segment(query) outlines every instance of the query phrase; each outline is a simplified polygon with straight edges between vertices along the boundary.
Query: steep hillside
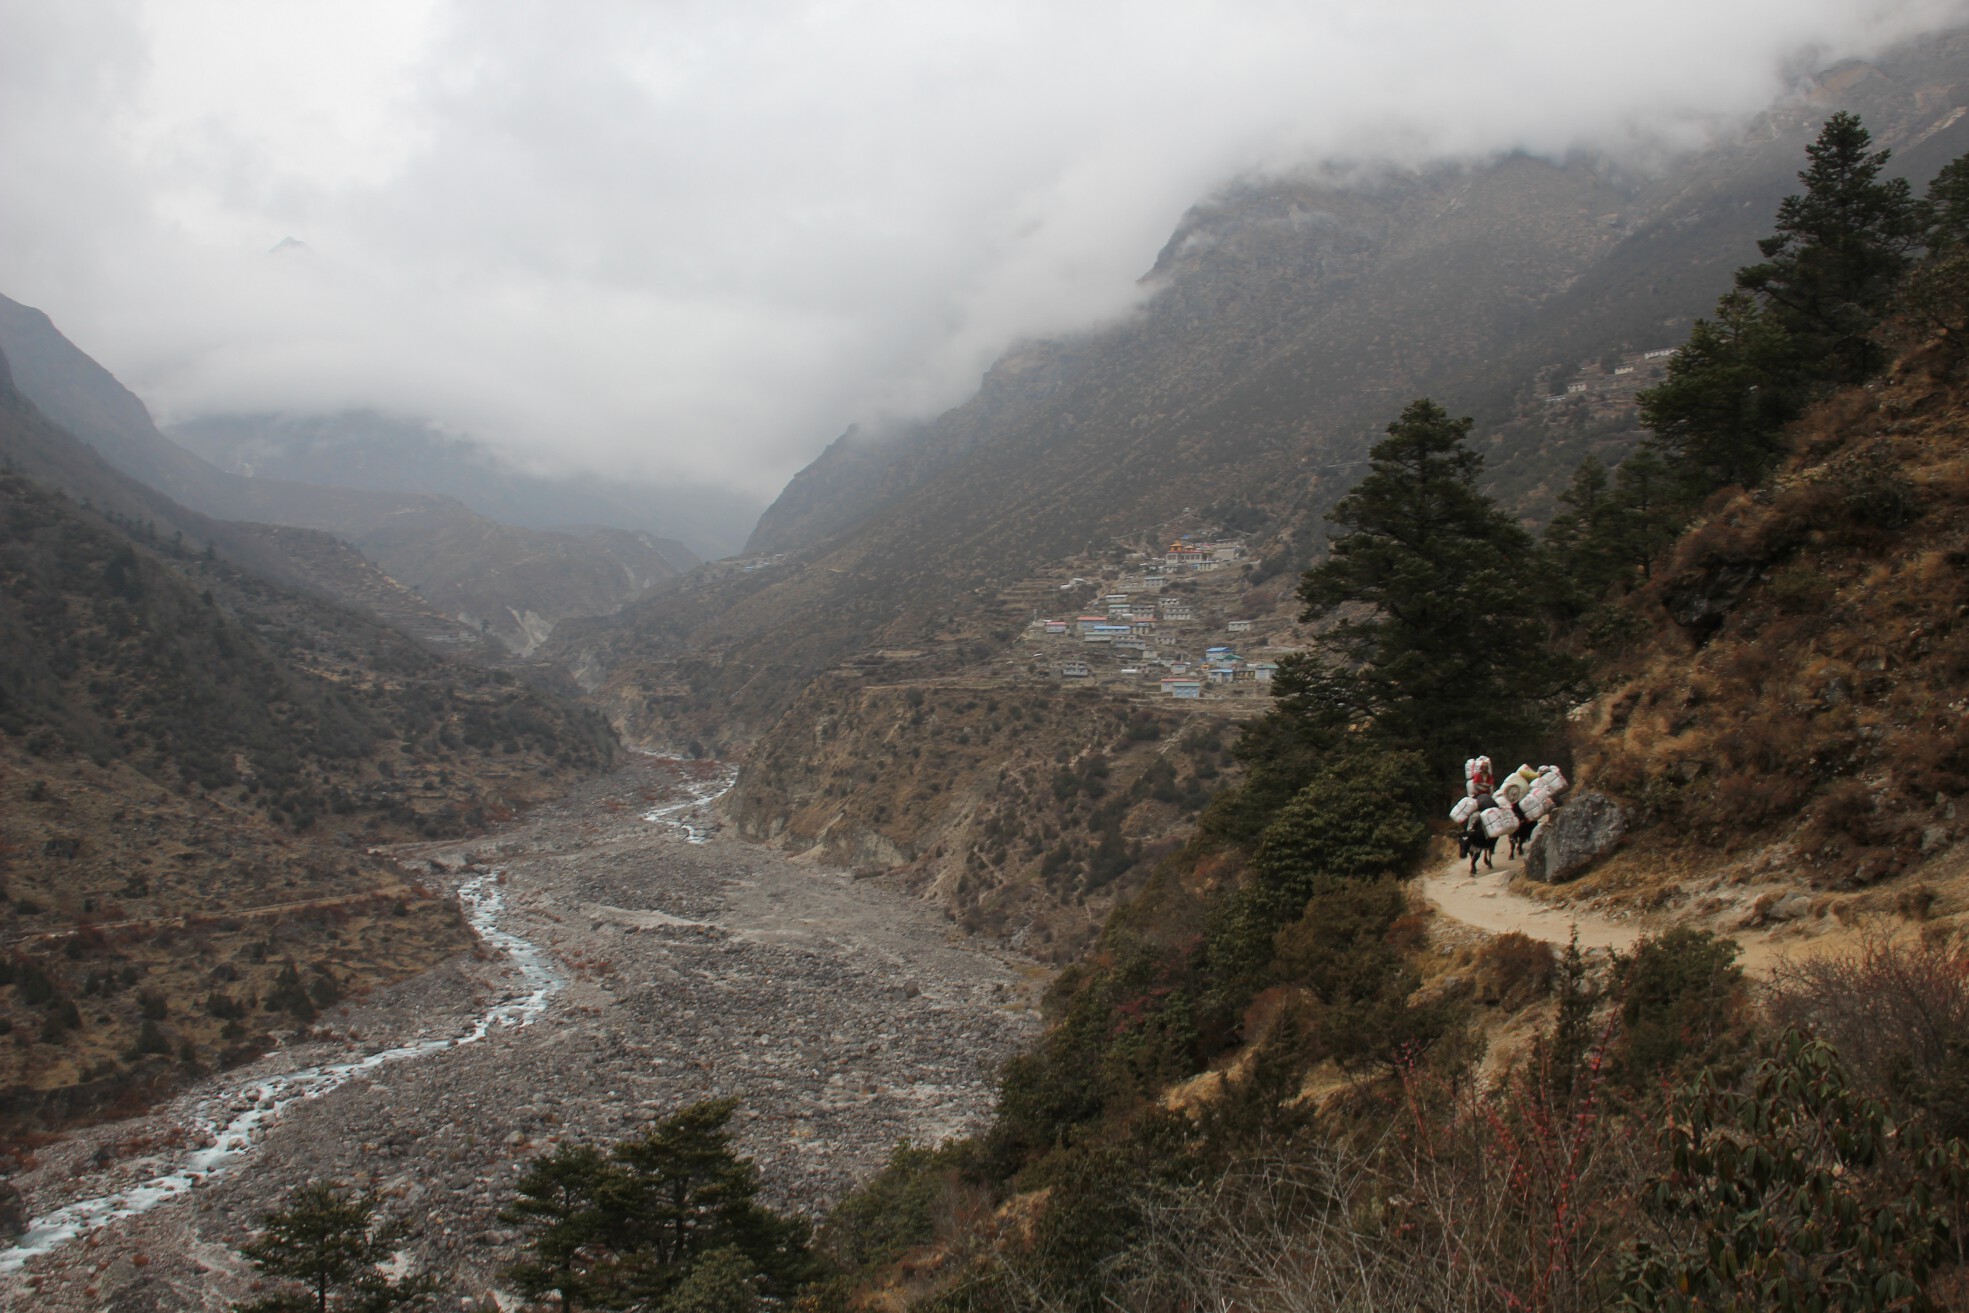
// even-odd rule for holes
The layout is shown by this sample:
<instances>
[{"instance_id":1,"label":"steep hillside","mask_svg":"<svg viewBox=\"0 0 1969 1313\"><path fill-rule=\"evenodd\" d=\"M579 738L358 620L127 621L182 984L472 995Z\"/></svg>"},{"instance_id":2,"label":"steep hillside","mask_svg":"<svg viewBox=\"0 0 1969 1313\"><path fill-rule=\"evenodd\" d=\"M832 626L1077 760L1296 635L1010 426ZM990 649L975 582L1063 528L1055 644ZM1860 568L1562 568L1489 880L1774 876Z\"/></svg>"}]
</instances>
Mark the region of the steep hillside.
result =
<instances>
[{"instance_id":1,"label":"steep hillside","mask_svg":"<svg viewBox=\"0 0 1969 1313\"><path fill-rule=\"evenodd\" d=\"M1200 524L1249 523L1268 564L1254 580L1303 566L1322 548L1322 516L1349 486L1378 427L1418 393L1477 416L1492 489L1523 515L1539 519L1581 455L1620 456L1637 437L1631 390L1646 378L1645 352L1673 347L1724 286L1793 179L1803 146L1833 106L1856 106L1902 167L1921 177L1968 147L1969 43L1958 34L1873 65L1832 70L1723 149L1646 169L1512 157L1477 165L1244 186L1197 208L1171 239L1149 277L1150 299L1127 323L1074 341L1028 344L999 361L972 400L930 423L876 441L847 434L793 482L753 536L758 568L660 591L611 622L570 628L555 649L630 731L660 741L743 742L767 728L809 680L861 649L922 649L947 672L1007 647L1014 635L982 620L1016 582L1066 561Z\"/></svg>"},{"instance_id":2,"label":"steep hillside","mask_svg":"<svg viewBox=\"0 0 1969 1313\"><path fill-rule=\"evenodd\" d=\"M1066 539L1100 532L1124 516L1153 523L1173 482L1206 506L1224 483L1276 510L1289 499L1271 479L1358 453L1350 448L1413 395L1426 394L1496 430L1523 415L1543 417L1542 397L1608 354L1676 345L1691 316L1705 312L1794 180L1802 147L1833 108L1854 108L1897 154L1896 168L1923 179L1969 146L1969 128L1953 113L1969 80L1969 39L1955 34L1879 62L1827 70L1732 143L1653 166L1576 158L1561 167L1526 157L1416 173L1369 169L1325 179L1244 186L1197 206L1172 236L1144 283L1155 294L1135 321L1070 343L1033 344L1007 355L967 406L902 434L842 436L799 476L763 518L747 550L769 553L813 546L852 524L878 519L901 495L941 477L1022 500L1056 470L1039 446L1100 447L1113 468L1058 503ZM1551 435L1492 452L1492 483L1535 515L1552 494L1546 468L1570 469L1584 451ZM1001 445L1005 493L976 479L983 450Z\"/></svg>"},{"instance_id":3,"label":"steep hillside","mask_svg":"<svg viewBox=\"0 0 1969 1313\"><path fill-rule=\"evenodd\" d=\"M1969 850L1961 817L1969 774L1969 354L1952 328L1863 385L1834 392L1821 355L1819 402L1781 432L1782 465L1753 489L1718 490L1648 563L1625 566L1581 625L1562 622L1488 658L1509 679L1526 675L1530 649L1576 642L1601 690L1564 718L1576 785L1518 862L1448 867L1440 763L1418 749L1421 711L1469 726L1416 658L1428 608L1388 605L1379 623L1411 632L1354 657L1390 691L1363 717L1341 671L1281 670L1288 691L1236 744L1244 775L1208 806L1190 838L1116 902L1097 939L1052 984L1042 1041L1007 1066L988 1133L935 1151L903 1150L822 1229L866 1308L1655 1308L1838 1304L1857 1280L1933 1308L1959 1305L1969 1277L1950 1243L1956 1166L1969 1146L1960 1032L1969 1004ZM1436 599L1460 595L1454 571L1411 566L1460 530L1443 517L1404 544L1391 504L1427 505L1421 477L1402 483L1412 433L1397 425L1346 515L1347 543L1307 576L1306 594L1355 606L1402 573ZM1963 249L1934 241L1917 277L1942 271L1953 325L1969 316ZM1556 533L1542 549L1588 565L1589 540ZM1519 691L1549 729L1560 717L1535 686ZM1735 374L1722 412L1740 424ZM1919 332L1890 321L1883 340Z\"/></svg>"},{"instance_id":4,"label":"steep hillside","mask_svg":"<svg viewBox=\"0 0 1969 1313\"><path fill-rule=\"evenodd\" d=\"M320 1002L422 969L468 944L452 908L364 851L374 843L413 835L462 833L608 766L616 748L601 721L502 672L444 659L382 624L247 572L227 558L119 514L114 520L10 470L0 475L0 788L0 986L0 1029L16 1040L0 1047L0 1115L10 1127L77 1116L151 1096L188 1072L256 1052L274 1031L301 1024ZM64 438L0 381L0 452L57 448Z\"/></svg>"},{"instance_id":5,"label":"steep hillside","mask_svg":"<svg viewBox=\"0 0 1969 1313\"><path fill-rule=\"evenodd\" d=\"M0 459L7 467L123 523L142 526L159 539L215 551L248 570L327 596L351 599L364 606L379 605L414 632L451 650L489 660L502 655L484 636L435 610L341 541L317 530L286 529L218 520L190 508L109 464L103 456L52 422L8 382L0 386Z\"/></svg>"},{"instance_id":6,"label":"steep hillside","mask_svg":"<svg viewBox=\"0 0 1969 1313\"><path fill-rule=\"evenodd\" d=\"M1969 388L1959 376L1958 348L1943 340L1910 356L1882 383L1843 394L1810 414L1793 431L1796 453L1770 485L1714 501L1658 571L1619 608L1629 644L1602 674L1603 692L1574 716L1582 776L1631 802L1646 828L1644 841L1576 892L1634 900L1655 898L1697 851L1723 880L1720 915L1764 891L1730 887L1785 877L1819 890L1856 892L1901 875L1953 871L1969 778L1969 446Z\"/></svg>"},{"instance_id":7,"label":"steep hillside","mask_svg":"<svg viewBox=\"0 0 1969 1313\"><path fill-rule=\"evenodd\" d=\"M216 518L316 529L348 539L396 579L450 618L495 637L515 652L529 653L560 619L608 613L694 565L698 559L679 543L636 531L597 529L551 532L499 524L449 497L249 478L218 469L159 434L143 404L100 366L70 343L41 312L0 297L0 350L10 357L18 390L56 423L91 445L111 466L190 509Z\"/></svg>"},{"instance_id":8,"label":"steep hillside","mask_svg":"<svg viewBox=\"0 0 1969 1313\"><path fill-rule=\"evenodd\" d=\"M1070 961L1092 940L1117 900L1134 891L1183 836L1227 768L1231 718L1222 704L1182 708L1111 695L1090 687L1058 689L1050 678L1017 683L926 679L884 684L825 678L814 683L758 746L733 810L741 834L760 841L817 852L827 861L899 876L967 930L1000 938L1043 960Z\"/></svg>"}]
</instances>

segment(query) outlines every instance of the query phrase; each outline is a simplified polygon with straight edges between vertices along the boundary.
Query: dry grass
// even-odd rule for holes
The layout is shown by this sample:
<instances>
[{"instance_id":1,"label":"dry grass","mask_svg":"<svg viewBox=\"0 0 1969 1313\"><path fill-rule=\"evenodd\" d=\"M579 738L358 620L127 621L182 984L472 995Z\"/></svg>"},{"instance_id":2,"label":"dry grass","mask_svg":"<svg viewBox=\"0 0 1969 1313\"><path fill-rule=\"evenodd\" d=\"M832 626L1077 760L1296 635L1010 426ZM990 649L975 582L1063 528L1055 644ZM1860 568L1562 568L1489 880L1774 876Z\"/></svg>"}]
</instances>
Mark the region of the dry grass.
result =
<instances>
[{"instance_id":1,"label":"dry grass","mask_svg":"<svg viewBox=\"0 0 1969 1313\"><path fill-rule=\"evenodd\" d=\"M266 1047L268 1032L296 1029L299 1019L262 1006L289 961L309 985L325 975L346 998L413 974L466 949L471 941L452 904L404 881L395 868L355 847L276 832L260 818L167 791L123 765L73 759L34 762L31 781L9 772L0 835L5 841L6 906L0 911L0 959L44 973L58 992L53 1000L32 1000L19 984L0 990L0 1130L16 1134L36 1125L131 1110L193 1071L228 1064ZM74 1005L75 1027L47 1038L48 1014L63 1002ZM209 1005L216 996L241 1007L238 1017L216 1015ZM138 1053L148 1019L163 1051Z\"/></svg>"},{"instance_id":2,"label":"dry grass","mask_svg":"<svg viewBox=\"0 0 1969 1313\"><path fill-rule=\"evenodd\" d=\"M1816 410L1798 427L1798 454L1769 489L1718 497L1649 584L1626 603L1648 634L1607 676L1603 695L1576 720L1581 779L1635 803L1645 824L1636 845L1739 857L1788 839L1794 847L1794 873L1824 887L1857 888L1902 876L1959 834L1949 806L1969 788L1969 461L1961 438L1969 418L1962 388L1909 368L1884 390L1846 395ZM1748 580L1710 635L1685 631L1673 617L1696 597L1725 595L1730 579Z\"/></svg>"}]
</instances>

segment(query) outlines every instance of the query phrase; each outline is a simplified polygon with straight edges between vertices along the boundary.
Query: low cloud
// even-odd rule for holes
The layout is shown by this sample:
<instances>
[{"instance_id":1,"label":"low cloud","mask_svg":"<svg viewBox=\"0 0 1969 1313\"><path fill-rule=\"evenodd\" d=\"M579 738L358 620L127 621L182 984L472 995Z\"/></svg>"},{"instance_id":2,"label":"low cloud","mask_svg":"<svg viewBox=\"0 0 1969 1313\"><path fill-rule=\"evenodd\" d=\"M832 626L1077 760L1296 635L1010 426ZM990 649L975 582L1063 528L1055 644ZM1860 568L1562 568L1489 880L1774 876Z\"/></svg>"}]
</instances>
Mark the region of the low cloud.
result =
<instances>
[{"instance_id":1,"label":"low cloud","mask_svg":"<svg viewBox=\"0 0 1969 1313\"><path fill-rule=\"evenodd\" d=\"M1231 179L1332 158L1419 161L1508 150L1655 149L1691 144L1763 107L1799 66L1877 49L1965 17L1959 3L1825 0L1674 1L1599 11L1551 1L1289 5L1268 0L947 6L891 1L551 5L513 0L354 0L306 9L229 0L0 0L0 160L11 194L0 214L0 292L39 306L165 415L363 405L434 417L539 464L712 479L767 495L848 423L931 412L965 398L991 359L1020 337L1066 333L1111 319L1136 303L1138 281L1186 207Z\"/></svg>"}]
</instances>

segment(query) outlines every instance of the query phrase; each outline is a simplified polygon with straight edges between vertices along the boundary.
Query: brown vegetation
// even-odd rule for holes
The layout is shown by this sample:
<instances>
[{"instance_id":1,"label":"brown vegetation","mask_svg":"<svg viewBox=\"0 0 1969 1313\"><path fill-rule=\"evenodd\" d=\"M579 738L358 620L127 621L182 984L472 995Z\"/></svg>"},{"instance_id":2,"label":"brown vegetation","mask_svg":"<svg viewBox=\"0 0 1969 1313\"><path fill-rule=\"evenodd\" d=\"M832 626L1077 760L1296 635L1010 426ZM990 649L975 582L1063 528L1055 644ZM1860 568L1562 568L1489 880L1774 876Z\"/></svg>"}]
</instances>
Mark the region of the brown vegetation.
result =
<instances>
[{"instance_id":1,"label":"brown vegetation","mask_svg":"<svg viewBox=\"0 0 1969 1313\"><path fill-rule=\"evenodd\" d=\"M0 840L0 1064L0 1125L12 1130L135 1108L190 1074L249 1058L338 998L424 969L470 944L454 907L414 888L368 849L393 838L462 833L612 761L614 744L602 723L505 673L448 662L374 622L272 584L138 524L97 515L13 473L0 482Z\"/></svg>"},{"instance_id":2,"label":"brown vegetation","mask_svg":"<svg viewBox=\"0 0 1969 1313\"><path fill-rule=\"evenodd\" d=\"M985 685L961 681L859 686L826 680L805 694L755 749L732 802L742 835L791 847L817 848L827 860L868 872L896 872L930 892L967 930L1012 937L1037 955L1063 961L1087 945L1118 898L1137 888L1158 859L1171 850L1230 766L1225 724L1207 711L1124 699L1091 688Z\"/></svg>"},{"instance_id":3,"label":"brown vegetation","mask_svg":"<svg viewBox=\"0 0 1969 1313\"><path fill-rule=\"evenodd\" d=\"M1915 354L1879 386L1846 392L1808 415L1794 433L1798 454L1760 491L1720 493L1654 576L1622 603L1640 637L1611 665L1598 698L1574 720L1582 777L1638 802L1655 828L1648 842L1693 845L1729 853L1789 838L1802 868L1829 886L1862 886L1902 872L1954 839L1954 801L1969 791L1969 722L1961 700L1969 672L1969 449L1962 440L1969 399L1962 383L1930 372L1934 352Z\"/></svg>"}]
</instances>

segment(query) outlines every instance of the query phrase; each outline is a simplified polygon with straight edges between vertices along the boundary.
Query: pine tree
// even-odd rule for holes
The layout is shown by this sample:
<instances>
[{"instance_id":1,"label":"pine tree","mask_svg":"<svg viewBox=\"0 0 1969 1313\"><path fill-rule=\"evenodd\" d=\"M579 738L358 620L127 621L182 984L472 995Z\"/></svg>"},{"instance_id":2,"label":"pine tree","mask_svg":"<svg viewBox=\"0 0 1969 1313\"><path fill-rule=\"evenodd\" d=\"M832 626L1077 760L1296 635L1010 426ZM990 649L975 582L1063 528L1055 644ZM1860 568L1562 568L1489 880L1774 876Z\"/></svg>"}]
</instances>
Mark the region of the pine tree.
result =
<instances>
[{"instance_id":1,"label":"pine tree","mask_svg":"<svg viewBox=\"0 0 1969 1313\"><path fill-rule=\"evenodd\" d=\"M1872 140L1857 115L1843 111L1831 117L1807 152L1810 164L1798 175L1806 190L1781 202L1774 234L1758 243L1764 262L1737 271L1736 285L1771 306L1782 328L1794 336L1804 366L1832 383L1858 383L1879 369L1883 355L1870 335L1886 312L1921 234L1921 217L1905 179L1881 177L1891 152L1867 153Z\"/></svg>"},{"instance_id":2,"label":"pine tree","mask_svg":"<svg viewBox=\"0 0 1969 1313\"><path fill-rule=\"evenodd\" d=\"M1653 449L1644 446L1629 455L1616 470L1611 497L1612 509L1605 521L1605 534L1595 540L1594 548L1619 565L1623 572L1645 579L1651 577L1653 560L1678 536L1687 518L1667 465Z\"/></svg>"},{"instance_id":3,"label":"pine tree","mask_svg":"<svg viewBox=\"0 0 1969 1313\"><path fill-rule=\"evenodd\" d=\"M1969 154L1947 164L1933 180L1919 209L1927 255L1908 275L1897 306L1910 326L1944 342L1958 357L1965 348L1961 338L1969 329Z\"/></svg>"},{"instance_id":4,"label":"pine tree","mask_svg":"<svg viewBox=\"0 0 1969 1313\"><path fill-rule=\"evenodd\" d=\"M532 1163L517 1183L518 1198L500 1213L503 1219L532 1229L531 1256L507 1268L503 1274L523 1294L533 1299L555 1292L565 1313L572 1313L609 1287L612 1266L595 1247L604 1225L598 1197L610 1167L604 1155L589 1145L562 1144L550 1154Z\"/></svg>"},{"instance_id":5,"label":"pine tree","mask_svg":"<svg viewBox=\"0 0 1969 1313\"><path fill-rule=\"evenodd\" d=\"M1780 320L1746 292L1733 292L1720 299L1714 318L1697 320L1686 344L1671 358L1665 382L1640 394L1641 419L1654 431L1649 442L1666 457L1687 501L1695 503L1718 487L1755 485L1781 455L1783 427L1798 416L1810 394L1813 379L1799 368L1797 342Z\"/></svg>"},{"instance_id":6,"label":"pine tree","mask_svg":"<svg viewBox=\"0 0 1969 1313\"><path fill-rule=\"evenodd\" d=\"M1539 576L1555 615L1564 622L1572 622L1602 595L1617 570L1598 547L1606 538L1615 509L1607 467L1591 454L1576 469L1572 481L1557 499L1562 509L1551 519L1539 544L1546 567Z\"/></svg>"},{"instance_id":7,"label":"pine tree","mask_svg":"<svg viewBox=\"0 0 1969 1313\"><path fill-rule=\"evenodd\" d=\"M1944 166L1932 181L1916 212L1923 234L1923 243L1931 254L1962 245L1969 240L1969 155L1964 155Z\"/></svg>"},{"instance_id":8,"label":"pine tree","mask_svg":"<svg viewBox=\"0 0 1969 1313\"><path fill-rule=\"evenodd\" d=\"M262 1271L301 1285L307 1291L280 1293L236 1307L239 1313L284 1313L312 1308L318 1313L334 1308L376 1313L424 1299L432 1287L426 1278L393 1279L384 1271L404 1237L404 1228L393 1219L377 1223L377 1197L371 1193L350 1193L329 1184L314 1184L290 1191L281 1210L263 1216L261 1235L240 1249Z\"/></svg>"},{"instance_id":9,"label":"pine tree","mask_svg":"<svg viewBox=\"0 0 1969 1313\"><path fill-rule=\"evenodd\" d=\"M1475 487L1482 458L1464 444L1472 425L1425 399L1413 402L1370 452L1370 473L1328 516L1348 532L1333 540L1329 559L1305 573L1298 591L1307 621L1325 618L1346 604L1366 604L1367 613L1345 617L1329 636L1346 664L1323 663L1315 681L1326 715L1344 715L1393 746L1418 749L1445 771L1479 742L1499 751L1537 735L1553 700L1579 678L1577 664L1552 651L1540 614L1530 536Z\"/></svg>"},{"instance_id":10,"label":"pine tree","mask_svg":"<svg viewBox=\"0 0 1969 1313\"><path fill-rule=\"evenodd\" d=\"M738 1249L729 1246L706 1253L662 1306L662 1313L752 1313L761 1307L758 1291L759 1279L751 1263Z\"/></svg>"},{"instance_id":11,"label":"pine tree","mask_svg":"<svg viewBox=\"0 0 1969 1313\"><path fill-rule=\"evenodd\" d=\"M1862 381L1880 368L1884 352L1873 336L1899 290L1927 222L1949 226L1956 193L1946 185L1934 207L1917 207L1906 180L1881 177L1890 152L1869 153L1870 136L1855 114L1832 115L1808 151L1809 166L1798 174L1805 189L1780 203L1774 233L1758 243L1764 261L1737 270L1736 290L1722 297L1712 318L1697 321L1686 345L1671 360L1666 382L1640 395L1642 417L1691 506L1719 487L1752 485L1762 479L1782 453L1782 431L1813 397L1836 386Z\"/></svg>"},{"instance_id":12,"label":"pine tree","mask_svg":"<svg viewBox=\"0 0 1969 1313\"><path fill-rule=\"evenodd\" d=\"M729 1123L737 1101L720 1099L700 1102L658 1122L642 1135L616 1145L610 1156L615 1172L600 1194L610 1218L610 1240L616 1248L631 1255L625 1263L627 1285L642 1297L666 1297L702 1254L734 1246L767 1278L771 1293L787 1293L807 1270L806 1230L803 1224L776 1215L755 1203L759 1185L757 1166L733 1152Z\"/></svg>"},{"instance_id":13,"label":"pine tree","mask_svg":"<svg viewBox=\"0 0 1969 1313\"><path fill-rule=\"evenodd\" d=\"M736 1101L724 1099L699 1102L657 1122L642 1134L614 1145L606 1154L592 1147L564 1146L534 1164L521 1178L518 1198L501 1215L529 1227L528 1257L506 1269L505 1276L531 1298L557 1292L563 1308L665 1307L688 1284L699 1301L720 1290L734 1299L757 1284L766 1294L785 1298L814 1273L805 1222L777 1215L755 1202L760 1185L756 1166L735 1152L729 1127ZM691 1283L701 1261L730 1250L740 1256L745 1269L736 1285L722 1269ZM727 1269L734 1265L728 1254L717 1261Z\"/></svg>"}]
</instances>

